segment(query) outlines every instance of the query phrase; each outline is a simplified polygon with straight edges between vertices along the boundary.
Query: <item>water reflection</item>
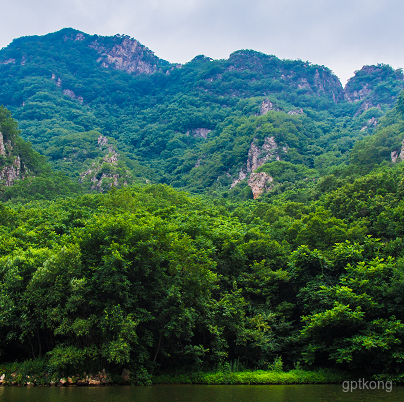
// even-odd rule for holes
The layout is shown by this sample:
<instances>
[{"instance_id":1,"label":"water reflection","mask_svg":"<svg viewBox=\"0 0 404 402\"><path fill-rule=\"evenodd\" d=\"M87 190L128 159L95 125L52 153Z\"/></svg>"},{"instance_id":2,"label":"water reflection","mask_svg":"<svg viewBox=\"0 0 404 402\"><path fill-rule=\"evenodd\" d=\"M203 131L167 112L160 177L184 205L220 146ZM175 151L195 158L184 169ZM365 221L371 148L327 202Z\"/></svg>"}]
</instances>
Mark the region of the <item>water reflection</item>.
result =
<instances>
[{"instance_id":1,"label":"water reflection","mask_svg":"<svg viewBox=\"0 0 404 402\"><path fill-rule=\"evenodd\" d=\"M266 385L259 386L245 385L211 386L187 385L156 385L151 387L105 387L101 388L79 387L52 388L44 387L29 388L25 387L0 387L0 402L116 402L132 402L136 401L147 402L255 402L304 402L308 401L323 402L333 402L337 401L352 402L364 401L369 402L392 401L404 401L404 387L393 387L392 392L388 393L383 390L360 390L344 393L341 385Z\"/></svg>"}]
</instances>

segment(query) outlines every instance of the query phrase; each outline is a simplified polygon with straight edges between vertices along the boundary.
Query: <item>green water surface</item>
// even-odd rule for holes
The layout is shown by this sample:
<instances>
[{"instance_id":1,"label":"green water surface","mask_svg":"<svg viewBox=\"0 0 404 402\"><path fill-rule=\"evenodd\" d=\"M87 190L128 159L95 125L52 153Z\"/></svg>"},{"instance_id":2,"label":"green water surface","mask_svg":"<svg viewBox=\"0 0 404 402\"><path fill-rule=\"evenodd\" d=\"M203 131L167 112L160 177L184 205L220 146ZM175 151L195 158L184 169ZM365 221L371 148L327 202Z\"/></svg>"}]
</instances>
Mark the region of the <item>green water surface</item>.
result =
<instances>
[{"instance_id":1,"label":"green water surface","mask_svg":"<svg viewBox=\"0 0 404 402\"><path fill-rule=\"evenodd\" d=\"M357 390L345 393L340 385L196 385L156 385L149 387L133 387L129 386L101 387L0 387L0 402L112 402L191 402L288 402L321 401L327 402L342 401L364 401L368 402L391 401L404 401L404 387L394 387L390 393L383 390Z\"/></svg>"}]
</instances>

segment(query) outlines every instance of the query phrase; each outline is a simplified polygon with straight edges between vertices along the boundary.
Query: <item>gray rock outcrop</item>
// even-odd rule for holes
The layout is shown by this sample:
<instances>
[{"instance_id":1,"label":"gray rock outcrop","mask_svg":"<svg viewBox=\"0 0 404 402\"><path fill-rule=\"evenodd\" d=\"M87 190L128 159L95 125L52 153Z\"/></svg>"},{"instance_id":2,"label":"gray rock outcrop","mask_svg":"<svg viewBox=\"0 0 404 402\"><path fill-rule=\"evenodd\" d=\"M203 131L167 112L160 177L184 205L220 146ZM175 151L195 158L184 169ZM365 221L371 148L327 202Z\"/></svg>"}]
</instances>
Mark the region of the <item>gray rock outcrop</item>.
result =
<instances>
[{"instance_id":1,"label":"gray rock outcrop","mask_svg":"<svg viewBox=\"0 0 404 402\"><path fill-rule=\"evenodd\" d=\"M302 109L303 108L299 108L299 109L289 111L288 114L291 115L302 114L304 113Z\"/></svg>"},{"instance_id":2,"label":"gray rock outcrop","mask_svg":"<svg viewBox=\"0 0 404 402\"><path fill-rule=\"evenodd\" d=\"M4 137L0 131L0 154L3 158L7 158L6 166L0 169L0 186L4 186L8 187L13 185L15 181L23 179L22 171L25 170L20 158L18 155L13 156L12 152L13 148L11 142L12 141L4 141Z\"/></svg>"},{"instance_id":3,"label":"gray rock outcrop","mask_svg":"<svg viewBox=\"0 0 404 402\"><path fill-rule=\"evenodd\" d=\"M239 173L239 174L238 178L233 181L231 185L231 189L232 189L239 183L243 180L247 178L247 174L246 173L242 168Z\"/></svg>"},{"instance_id":4,"label":"gray rock outcrop","mask_svg":"<svg viewBox=\"0 0 404 402\"><path fill-rule=\"evenodd\" d=\"M274 136L266 137L262 146L257 146L257 141L254 137L249 150L245 168L242 168L239 172L238 177L231 183L231 189L233 188L243 180L249 178L247 182L253 193L254 199L258 198L262 193L270 188L269 183L273 182L273 178L264 172L256 173L255 171L264 164L269 161L281 160L280 154L287 152L287 147L280 148L276 142Z\"/></svg>"},{"instance_id":5,"label":"gray rock outcrop","mask_svg":"<svg viewBox=\"0 0 404 402\"><path fill-rule=\"evenodd\" d=\"M392 151L391 154L391 159L393 163L397 163L401 161L404 161L404 141L403 139L401 150L399 151Z\"/></svg>"},{"instance_id":6,"label":"gray rock outcrop","mask_svg":"<svg viewBox=\"0 0 404 402\"><path fill-rule=\"evenodd\" d=\"M256 145L256 139L254 138L251 144L250 149L248 153L247 164L247 172L253 172L261 166L268 161L273 160L280 160L279 149L277 144L273 136L269 137L265 137L264 144L260 147Z\"/></svg>"},{"instance_id":7,"label":"gray rock outcrop","mask_svg":"<svg viewBox=\"0 0 404 402\"><path fill-rule=\"evenodd\" d=\"M374 117L373 117L367 121L365 125L361 128L361 131L363 131L367 129L368 128L376 128L378 123L378 120Z\"/></svg>"},{"instance_id":8,"label":"gray rock outcrop","mask_svg":"<svg viewBox=\"0 0 404 402\"><path fill-rule=\"evenodd\" d=\"M206 139L208 134L212 131L211 130L206 128L198 128L190 130L185 134L189 135L191 133L193 137L198 138L202 138Z\"/></svg>"},{"instance_id":9,"label":"gray rock outcrop","mask_svg":"<svg viewBox=\"0 0 404 402\"><path fill-rule=\"evenodd\" d=\"M72 90L68 89L64 89L63 92L63 94L71 98L76 100L76 99L81 103L83 103L83 97L79 96L76 96L76 95ZM57 84L59 87L58 83L57 81Z\"/></svg>"},{"instance_id":10,"label":"gray rock outcrop","mask_svg":"<svg viewBox=\"0 0 404 402\"><path fill-rule=\"evenodd\" d=\"M15 64L16 62L17 61L13 58L8 58L10 59L7 59L3 61L0 62L0 64L6 65L9 64Z\"/></svg>"},{"instance_id":11,"label":"gray rock outcrop","mask_svg":"<svg viewBox=\"0 0 404 402\"><path fill-rule=\"evenodd\" d=\"M264 115L273 110L275 111L279 111L279 108L275 108L272 102L268 99L264 99L261 105L260 110L260 115Z\"/></svg>"},{"instance_id":12,"label":"gray rock outcrop","mask_svg":"<svg viewBox=\"0 0 404 402\"><path fill-rule=\"evenodd\" d=\"M251 174L248 180L248 184L252 191L254 199L258 198L262 193L268 189L270 184L273 180L273 178L264 172L259 172L261 173L251 173Z\"/></svg>"},{"instance_id":13,"label":"gray rock outcrop","mask_svg":"<svg viewBox=\"0 0 404 402\"><path fill-rule=\"evenodd\" d=\"M3 136L1 132L0 133L0 155L6 155L6 152L4 142Z\"/></svg>"},{"instance_id":14,"label":"gray rock outcrop","mask_svg":"<svg viewBox=\"0 0 404 402\"><path fill-rule=\"evenodd\" d=\"M136 40L127 36L123 36L121 41L111 48L102 45L96 40L91 43L88 47L95 49L100 55L97 61L105 68L112 68L118 70L124 71L131 74L151 74L157 71L157 61L149 61L150 57L145 57L145 53L150 53L156 59L152 52L142 45Z\"/></svg>"},{"instance_id":15,"label":"gray rock outcrop","mask_svg":"<svg viewBox=\"0 0 404 402\"><path fill-rule=\"evenodd\" d=\"M106 155L100 160L92 163L92 165L87 170L80 175L80 182L91 182L91 189L102 192L107 190L113 186L117 187L119 184L119 179L121 179L121 175L119 174L118 165L119 155L111 145L109 145L107 137L100 135L97 140L98 145L102 149L106 148ZM127 177L125 177L123 185L127 185Z\"/></svg>"}]
</instances>

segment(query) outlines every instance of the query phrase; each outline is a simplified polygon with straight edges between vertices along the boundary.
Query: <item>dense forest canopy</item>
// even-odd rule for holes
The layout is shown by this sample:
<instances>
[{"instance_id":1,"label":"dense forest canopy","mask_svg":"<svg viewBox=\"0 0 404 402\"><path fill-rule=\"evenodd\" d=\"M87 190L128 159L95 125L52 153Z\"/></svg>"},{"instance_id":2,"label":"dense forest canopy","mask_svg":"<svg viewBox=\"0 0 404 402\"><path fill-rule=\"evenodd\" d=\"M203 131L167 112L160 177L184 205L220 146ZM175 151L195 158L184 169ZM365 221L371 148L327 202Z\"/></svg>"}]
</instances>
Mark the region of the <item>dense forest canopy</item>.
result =
<instances>
[{"instance_id":1,"label":"dense forest canopy","mask_svg":"<svg viewBox=\"0 0 404 402\"><path fill-rule=\"evenodd\" d=\"M247 369L267 369L281 362L286 370L296 367L337 368L380 378L403 380L404 224L404 100L402 72L385 65L365 66L344 87L328 68L306 62L285 60L248 50L234 52L227 61L198 56L185 65L170 64L127 36L102 37L68 29L41 37L19 38L0 52L0 104L0 142L0 304L1 362L39 360L48 373L107 369L115 373L127 368L141 377L148 373L209 370L234 362Z\"/></svg>"}]
</instances>

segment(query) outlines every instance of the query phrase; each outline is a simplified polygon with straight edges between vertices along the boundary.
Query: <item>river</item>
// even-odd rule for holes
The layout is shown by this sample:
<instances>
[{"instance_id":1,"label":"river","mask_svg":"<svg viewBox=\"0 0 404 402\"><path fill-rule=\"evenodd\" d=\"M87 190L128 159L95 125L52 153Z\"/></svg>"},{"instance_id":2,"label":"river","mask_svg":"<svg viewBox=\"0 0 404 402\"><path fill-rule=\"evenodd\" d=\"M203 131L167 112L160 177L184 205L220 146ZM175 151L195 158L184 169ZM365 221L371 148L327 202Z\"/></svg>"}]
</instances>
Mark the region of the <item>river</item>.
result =
<instances>
[{"instance_id":1,"label":"river","mask_svg":"<svg viewBox=\"0 0 404 402\"><path fill-rule=\"evenodd\" d=\"M211 385L156 385L148 387L132 387L128 386L102 387L0 387L0 402L116 402L232 402L295 402L312 401L327 402L342 401L346 402L355 401L377 402L386 401L404 401L404 387L394 387L390 393L385 390L354 390L350 392L343 392L342 385Z\"/></svg>"}]
</instances>

